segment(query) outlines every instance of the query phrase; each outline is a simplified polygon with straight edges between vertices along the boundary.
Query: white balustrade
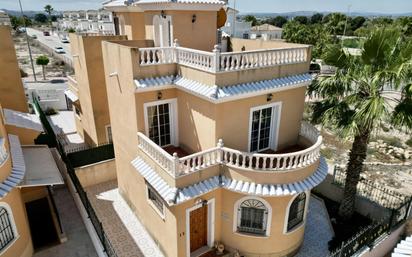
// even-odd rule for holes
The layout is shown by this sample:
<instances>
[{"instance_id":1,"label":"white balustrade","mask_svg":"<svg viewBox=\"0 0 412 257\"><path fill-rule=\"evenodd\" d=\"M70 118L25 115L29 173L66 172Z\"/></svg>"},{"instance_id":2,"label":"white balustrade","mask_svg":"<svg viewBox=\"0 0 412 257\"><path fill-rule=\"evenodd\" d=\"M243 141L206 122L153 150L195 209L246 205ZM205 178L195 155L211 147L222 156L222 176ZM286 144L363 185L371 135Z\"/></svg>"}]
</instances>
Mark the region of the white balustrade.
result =
<instances>
[{"instance_id":1,"label":"white balustrade","mask_svg":"<svg viewBox=\"0 0 412 257\"><path fill-rule=\"evenodd\" d=\"M139 49L140 57L140 65L143 66L155 65L166 64L170 64L175 63L175 48L173 47L156 47L152 48L141 48Z\"/></svg>"},{"instance_id":2,"label":"white balustrade","mask_svg":"<svg viewBox=\"0 0 412 257\"><path fill-rule=\"evenodd\" d=\"M176 177L202 170L215 165L222 164L236 168L254 171L274 172L279 171L286 171L306 167L316 162L320 156L320 150L322 142L322 138L316 128L306 122L302 122L300 133L301 136L309 140L313 145L303 150L295 152L280 154L265 154L244 152L226 147L225 148L221 139L216 147L184 157L178 158L176 154L172 156L141 133L139 133L139 147L162 167L172 175Z\"/></svg>"},{"instance_id":3,"label":"white balustrade","mask_svg":"<svg viewBox=\"0 0 412 257\"><path fill-rule=\"evenodd\" d=\"M176 50L177 56L177 60L176 62L182 65L183 65L207 71L212 71L214 54L210 52L203 51L192 49L180 47L177 47Z\"/></svg>"},{"instance_id":4,"label":"white balustrade","mask_svg":"<svg viewBox=\"0 0 412 257\"><path fill-rule=\"evenodd\" d=\"M164 169L173 176L175 176L176 172L176 167L175 158L177 156L172 156L146 136L142 133L138 132L138 145L140 149L148 155L155 161Z\"/></svg>"},{"instance_id":5,"label":"white balustrade","mask_svg":"<svg viewBox=\"0 0 412 257\"><path fill-rule=\"evenodd\" d=\"M178 171L180 171L180 175L189 174L189 173L208 168L208 167L216 165L220 163L219 160L219 152L220 148L219 147L215 147L204 151L180 158L179 161Z\"/></svg>"},{"instance_id":6,"label":"white balustrade","mask_svg":"<svg viewBox=\"0 0 412 257\"><path fill-rule=\"evenodd\" d=\"M173 47L165 47L139 48L140 58L140 65L144 66L166 64L176 63L209 72L224 72L249 69L253 69L279 65L308 62L308 47L301 47L274 49L256 50L251 51L233 52L221 53L219 47L215 46L213 52L202 51L178 46L177 41Z\"/></svg>"},{"instance_id":7,"label":"white balustrade","mask_svg":"<svg viewBox=\"0 0 412 257\"><path fill-rule=\"evenodd\" d=\"M246 69L268 67L277 65L307 62L307 47L298 47L296 48L273 49L237 52L221 53L220 58L220 71L225 71L242 70Z\"/></svg>"},{"instance_id":8,"label":"white balustrade","mask_svg":"<svg viewBox=\"0 0 412 257\"><path fill-rule=\"evenodd\" d=\"M8 156L8 154L5 143L5 138L1 137L0 138L0 165L1 167L3 163L7 160Z\"/></svg>"}]
</instances>

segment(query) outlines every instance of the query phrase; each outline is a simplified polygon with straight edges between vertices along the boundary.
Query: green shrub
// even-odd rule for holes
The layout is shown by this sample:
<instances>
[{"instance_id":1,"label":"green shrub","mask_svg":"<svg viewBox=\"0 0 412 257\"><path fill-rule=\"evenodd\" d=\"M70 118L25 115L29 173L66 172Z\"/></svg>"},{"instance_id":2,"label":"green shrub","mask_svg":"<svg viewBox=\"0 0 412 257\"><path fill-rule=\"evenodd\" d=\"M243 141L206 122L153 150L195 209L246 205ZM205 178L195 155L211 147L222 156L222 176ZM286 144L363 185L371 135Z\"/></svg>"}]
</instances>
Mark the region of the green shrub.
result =
<instances>
[{"instance_id":1,"label":"green shrub","mask_svg":"<svg viewBox=\"0 0 412 257\"><path fill-rule=\"evenodd\" d=\"M325 148L320 150L322 156L323 156L327 159L333 159L334 153L333 149L329 148Z\"/></svg>"},{"instance_id":2,"label":"green shrub","mask_svg":"<svg viewBox=\"0 0 412 257\"><path fill-rule=\"evenodd\" d=\"M58 111L53 108L47 108L45 112L45 115L50 116L50 115L54 115L58 113Z\"/></svg>"}]
</instances>

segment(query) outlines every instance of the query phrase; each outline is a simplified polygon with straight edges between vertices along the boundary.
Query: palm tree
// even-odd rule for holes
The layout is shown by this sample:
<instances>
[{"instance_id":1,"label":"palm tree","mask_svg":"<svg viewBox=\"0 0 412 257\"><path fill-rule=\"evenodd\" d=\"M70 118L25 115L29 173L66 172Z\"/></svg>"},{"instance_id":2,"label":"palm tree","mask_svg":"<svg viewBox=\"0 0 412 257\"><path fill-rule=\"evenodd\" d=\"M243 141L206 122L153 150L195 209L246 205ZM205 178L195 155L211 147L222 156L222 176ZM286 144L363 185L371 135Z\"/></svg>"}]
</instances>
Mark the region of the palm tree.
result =
<instances>
[{"instance_id":1,"label":"palm tree","mask_svg":"<svg viewBox=\"0 0 412 257\"><path fill-rule=\"evenodd\" d=\"M50 26L52 26L51 15L54 10L52 6L48 4L48 6L47 4L44 8L44 11L48 14L49 18Z\"/></svg>"},{"instance_id":2,"label":"palm tree","mask_svg":"<svg viewBox=\"0 0 412 257\"><path fill-rule=\"evenodd\" d=\"M328 126L336 130L343 136L353 139L346 170L346 178L343 198L339 210L339 215L346 220L352 217L355 210L355 202L357 187L366 157L369 140L371 135L382 122L390 122L396 127L412 129L412 43L402 37L398 30L381 28L373 32L365 42L360 56L353 56L346 52L339 46L329 46L325 53L324 59L327 64L337 67L336 75L328 77L319 77L309 88L309 95L318 96L320 100L314 103L312 120ZM393 93L397 93L397 97L393 97Z\"/></svg>"},{"instance_id":3,"label":"palm tree","mask_svg":"<svg viewBox=\"0 0 412 257\"><path fill-rule=\"evenodd\" d=\"M47 56L43 55L36 57L36 63L37 65L41 65L42 67L43 79L46 80L45 73L45 67L49 62L49 58Z\"/></svg>"}]
</instances>

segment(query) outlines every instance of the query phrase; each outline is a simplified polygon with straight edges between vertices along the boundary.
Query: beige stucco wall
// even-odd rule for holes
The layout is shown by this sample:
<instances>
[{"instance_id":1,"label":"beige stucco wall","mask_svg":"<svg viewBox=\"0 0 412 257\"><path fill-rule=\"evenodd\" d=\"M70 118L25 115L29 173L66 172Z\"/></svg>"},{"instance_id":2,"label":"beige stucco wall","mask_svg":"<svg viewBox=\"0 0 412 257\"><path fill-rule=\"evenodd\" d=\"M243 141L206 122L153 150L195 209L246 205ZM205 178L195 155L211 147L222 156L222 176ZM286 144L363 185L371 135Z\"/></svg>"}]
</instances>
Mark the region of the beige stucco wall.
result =
<instances>
[{"instance_id":1,"label":"beige stucco wall","mask_svg":"<svg viewBox=\"0 0 412 257\"><path fill-rule=\"evenodd\" d=\"M6 129L9 134L17 135L19 138L21 144L24 145L32 145L34 144L34 140L42 133L40 132L35 130L19 127L14 126L10 125L6 125Z\"/></svg>"},{"instance_id":2,"label":"beige stucco wall","mask_svg":"<svg viewBox=\"0 0 412 257\"><path fill-rule=\"evenodd\" d=\"M111 159L113 160L108 160L90 165L81 167L75 169L76 174L81 184L84 188L90 186L102 183L113 180L117 178L116 172L116 168L115 159Z\"/></svg>"},{"instance_id":3,"label":"beige stucco wall","mask_svg":"<svg viewBox=\"0 0 412 257\"><path fill-rule=\"evenodd\" d=\"M128 39L133 40L144 40L146 35L145 34L144 13L140 12L116 12L115 14L119 19L119 31L121 35L126 35Z\"/></svg>"},{"instance_id":4,"label":"beige stucco wall","mask_svg":"<svg viewBox=\"0 0 412 257\"><path fill-rule=\"evenodd\" d=\"M3 252L0 252L1 257L31 257L33 253L33 248L32 244L27 216L19 188L14 188L11 192L4 197L5 198L0 199L0 203L3 202L7 203L10 206L19 237Z\"/></svg>"},{"instance_id":5,"label":"beige stucco wall","mask_svg":"<svg viewBox=\"0 0 412 257\"><path fill-rule=\"evenodd\" d=\"M254 40L250 39L232 38L231 37L231 42L232 50L236 52L237 51L242 51L243 47L245 51L246 51L262 49L279 48L287 48L300 47L309 46L309 45L290 43L284 41L276 40L266 40L260 39Z\"/></svg>"},{"instance_id":6,"label":"beige stucco wall","mask_svg":"<svg viewBox=\"0 0 412 257\"><path fill-rule=\"evenodd\" d=\"M127 38L124 36L82 36L70 33L70 37L72 54L76 56L73 63L76 75L78 94L80 102L81 112L81 122L77 123L79 132L83 130L85 140L88 144L97 145L107 143L106 130L106 126L110 124L110 119L107 101L107 93L104 72L102 53L101 42L107 40L122 40Z\"/></svg>"},{"instance_id":7,"label":"beige stucco wall","mask_svg":"<svg viewBox=\"0 0 412 257\"><path fill-rule=\"evenodd\" d=\"M6 26L0 25L0 51L1 55L0 62L0 102L4 108L10 109L22 112L28 112L28 107L27 102L24 91L23 85L21 80L20 73L13 41L11 35L11 26Z\"/></svg>"}]
</instances>

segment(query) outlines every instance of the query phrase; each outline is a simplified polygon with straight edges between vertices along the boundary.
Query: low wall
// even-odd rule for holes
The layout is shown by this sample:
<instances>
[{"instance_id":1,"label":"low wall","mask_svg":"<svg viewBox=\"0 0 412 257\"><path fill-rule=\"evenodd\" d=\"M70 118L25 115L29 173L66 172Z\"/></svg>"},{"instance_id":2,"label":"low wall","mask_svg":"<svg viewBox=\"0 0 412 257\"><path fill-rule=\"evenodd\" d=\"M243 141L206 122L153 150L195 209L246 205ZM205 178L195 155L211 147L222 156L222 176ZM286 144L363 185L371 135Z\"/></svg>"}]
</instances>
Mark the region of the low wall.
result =
<instances>
[{"instance_id":1,"label":"low wall","mask_svg":"<svg viewBox=\"0 0 412 257\"><path fill-rule=\"evenodd\" d=\"M365 198L361 196L357 196L356 207L357 211L364 216L368 216L375 220L379 220L390 214L390 210L376 204ZM334 201L339 202L343 199L343 188L337 185L333 184L333 176L330 174L328 174L325 180L313 190L314 192L322 195Z\"/></svg>"},{"instance_id":2,"label":"low wall","mask_svg":"<svg viewBox=\"0 0 412 257\"><path fill-rule=\"evenodd\" d=\"M117 178L116 172L116 168L115 159L108 160L89 165L76 168L75 172L83 188L94 185L106 182Z\"/></svg>"}]
</instances>

